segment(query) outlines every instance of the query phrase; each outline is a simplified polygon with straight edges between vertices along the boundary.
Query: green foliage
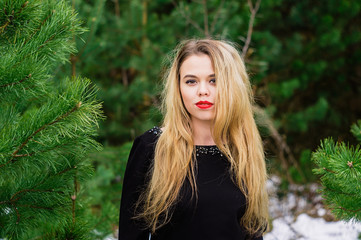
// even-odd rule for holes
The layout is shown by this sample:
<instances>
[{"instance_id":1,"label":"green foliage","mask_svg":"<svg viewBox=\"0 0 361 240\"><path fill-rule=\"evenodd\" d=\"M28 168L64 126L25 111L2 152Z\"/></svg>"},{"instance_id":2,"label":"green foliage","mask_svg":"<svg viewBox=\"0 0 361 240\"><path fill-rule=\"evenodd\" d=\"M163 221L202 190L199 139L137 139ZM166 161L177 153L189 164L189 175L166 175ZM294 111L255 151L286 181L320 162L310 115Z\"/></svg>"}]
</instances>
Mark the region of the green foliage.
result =
<instances>
[{"instance_id":1,"label":"green foliage","mask_svg":"<svg viewBox=\"0 0 361 240\"><path fill-rule=\"evenodd\" d=\"M360 31L355 31L361 20L354 12L360 13L361 6L359 2L345 0L336 2L325 7L326 1L307 1L272 1L262 2L259 15L261 16L256 24L252 40L251 48L255 51L250 57L250 69L257 73L254 77L260 94L269 93L259 101L267 106L270 102L278 108L273 117L281 122L279 131L286 134L290 145L300 153L304 148L313 149L317 144L321 136L338 136L339 132L347 132L345 127L350 125L360 113L359 106L360 85L356 82L360 77L355 63L360 63ZM341 137L353 141L350 135L345 134ZM266 64L259 65L255 64L266 60ZM341 5L343 10L339 10Z\"/></svg>"},{"instance_id":2,"label":"green foliage","mask_svg":"<svg viewBox=\"0 0 361 240\"><path fill-rule=\"evenodd\" d=\"M297 132L304 132L308 130L308 125L309 127L310 122L316 121L320 121L324 120L325 117L328 109L328 105L327 101L323 98L320 98L315 104L306 108L302 111L295 113L290 113L289 117L288 117L287 121L289 128L289 130Z\"/></svg>"},{"instance_id":3,"label":"green foliage","mask_svg":"<svg viewBox=\"0 0 361 240\"><path fill-rule=\"evenodd\" d=\"M97 89L93 87L88 79L74 78L61 80L55 85L51 80L51 73L58 64L67 61L69 55L75 51L73 36L84 31L75 13L66 1L27 1L23 0L11 1L6 0L0 2L0 140L0 238L13 239L89 239L91 226L87 219L83 203L78 198L82 193L79 189L80 184L91 176L93 169L89 161L84 160L88 152L102 149L100 144L93 139L97 132L98 121L102 118L101 105L96 98Z\"/></svg>"},{"instance_id":4,"label":"green foliage","mask_svg":"<svg viewBox=\"0 0 361 240\"><path fill-rule=\"evenodd\" d=\"M1 49L0 54L0 82L3 90L0 93L0 102L8 101L11 102L38 96L46 93L47 83L50 71L61 62L67 61L69 53L75 52L74 44L68 40L75 34L78 34L83 31L78 20L73 12L67 5L65 1L32 1L27 3L24 1L1 1L0 6L0 23L1 27L0 42Z\"/></svg>"},{"instance_id":5,"label":"green foliage","mask_svg":"<svg viewBox=\"0 0 361 240\"><path fill-rule=\"evenodd\" d=\"M285 81L280 84L280 86L274 86L270 85L269 87L271 92L272 91L277 91L275 90L280 91L279 95L284 98L286 99L291 97L294 93L295 90L300 87L300 81L297 79L295 78L288 81ZM273 90L272 89L272 88L276 88Z\"/></svg>"},{"instance_id":6,"label":"green foliage","mask_svg":"<svg viewBox=\"0 0 361 240\"><path fill-rule=\"evenodd\" d=\"M314 168L314 164L312 160L312 151L309 149L304 149L301 153L299 159L299 163L300 167L303 171L302 172L304 175L305 179L304 179L302 179L302 176L298 176L301 174L298 172L297 171L298 177L298 181L295 179L298 183L302 183L305 180L308 182L313 182L317 180L317 179L313 173L309 170Z\"/></svg>"},{"instance_id":7,"label":"green foliage","mask_svg":"<svg viewBox=\"0 0 361 240\"><path fill-rule=\"evenodd\" d=\"M105 147L104 150L98 153L94 152L87 157L91 160L96 168L95 172L91 180L87 181L87 191L81 197L88 200L91 208L91 220L92 226L96 226L97 234L96 238L102 239L114 230L117 225L119 217L119 209L123 178L130 149L131 149L132 144L131 142L124 144L120 147Z\"/></svg>"},{"instance_id":8,"label":"green foliage","mask_svg":"<svg viewBox=\"0 0 361 240\"><path fill-rule=\"evenodd\" d=\"M347 220L361 220L361 213L360 209L361 201L361 184L360 180L361 176L361 150L359 144L355 147L346 145L345 143L336 143L331 139L323 140L318 150L314 152L312 157L318 167L312 171L316 174L321 175L322 193L325 202L335 215L339 218Z\"/></svg>"},{"instance_id":9,"label":"green foliage","mask_svg":"<svg viewBox=\"0 0 361 240\"><path fill-rule=\"evenodd\" d=\"M360 142L361 142L361 120L358 120L357 123L353 124L351 127L351 131L355 138Z\"/></svg>"}]
</instances>

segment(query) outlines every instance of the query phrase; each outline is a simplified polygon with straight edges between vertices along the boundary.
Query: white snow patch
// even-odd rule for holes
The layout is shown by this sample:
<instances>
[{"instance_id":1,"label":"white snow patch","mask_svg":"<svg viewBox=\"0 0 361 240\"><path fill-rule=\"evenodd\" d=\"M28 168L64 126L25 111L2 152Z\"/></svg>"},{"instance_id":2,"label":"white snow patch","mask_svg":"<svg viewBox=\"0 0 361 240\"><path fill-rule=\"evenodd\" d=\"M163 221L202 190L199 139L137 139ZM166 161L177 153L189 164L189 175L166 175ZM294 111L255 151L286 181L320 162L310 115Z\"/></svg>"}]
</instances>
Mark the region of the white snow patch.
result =
<instances>
[{"instance_id":1,"label":"white snow patch","mask_svg":"<svg viewBox=\"0 0 361 240\"><path fill-rule=\"evenodd\" d=\"M270 215L273 220L272 223L272 230L264 235L264 240L348 240L357 240L361 232L361 222L347 222L341 221L327 222L323 217L331 216L330 215L329 211L324 209L322 203L322 197L317 193L318 185L316 184L311 184L307 186L290 185L289 192L282 199L278 198L277 193L278 187L281 181L276 176L272 176L267 183L267 187L269 192L270 198L269 203ZM306 188L312 196L312 199L301 194ZM312 217L306 213L312 214Z\"/></svg>"},{"instance_id":2,"label":"white snow patch","mask_svg":"<svg viewBox=\"0 0 361 240\"><path fill-rule=\"evenodd\" d=\"M264 240L292 240L294 239L305 240L354 240L358 239L359 234L361 231L361 223L347 223L342 221L334 222L327 222L322 218L312 218L306 214L302 214L297 217L296 222L290 222L286 219L280 218L273 221L273 227L272 231L264 235Z\"/></svg>"}]
</instances>

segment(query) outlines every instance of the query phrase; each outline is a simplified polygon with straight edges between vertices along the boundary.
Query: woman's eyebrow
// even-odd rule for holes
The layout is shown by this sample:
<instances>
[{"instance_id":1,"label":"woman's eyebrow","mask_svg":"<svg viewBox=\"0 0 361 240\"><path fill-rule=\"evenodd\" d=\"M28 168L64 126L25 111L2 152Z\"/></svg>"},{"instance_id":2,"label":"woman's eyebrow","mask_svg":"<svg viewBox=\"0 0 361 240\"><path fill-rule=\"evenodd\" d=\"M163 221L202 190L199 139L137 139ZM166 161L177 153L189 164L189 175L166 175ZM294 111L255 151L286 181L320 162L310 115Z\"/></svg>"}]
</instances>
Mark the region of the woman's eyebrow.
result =
<instances>
[{"instance_id":1,"label":"woman's eyebrow","mask_svg":"<svg viewBox=\"0 0 361 240\"><path fill-rule=\"evenodd\" d=\"M197 76L190 74L185 75L183 78L188 78L186 77L191 78L197 78ZM211 74L207 77L215 77L215 74Z\"/></svg>"},{"instance_id":2,"label":"woman's eyebrow","mask_svg":"<svg viewBox=\"0 0 361 240\"><path fill-rule=\"evenodd\" d=\"M189 74L186 75L182 78L188 78L186 77L193 78L197 78L197 76Z\"/></svg>"}]
</instances>

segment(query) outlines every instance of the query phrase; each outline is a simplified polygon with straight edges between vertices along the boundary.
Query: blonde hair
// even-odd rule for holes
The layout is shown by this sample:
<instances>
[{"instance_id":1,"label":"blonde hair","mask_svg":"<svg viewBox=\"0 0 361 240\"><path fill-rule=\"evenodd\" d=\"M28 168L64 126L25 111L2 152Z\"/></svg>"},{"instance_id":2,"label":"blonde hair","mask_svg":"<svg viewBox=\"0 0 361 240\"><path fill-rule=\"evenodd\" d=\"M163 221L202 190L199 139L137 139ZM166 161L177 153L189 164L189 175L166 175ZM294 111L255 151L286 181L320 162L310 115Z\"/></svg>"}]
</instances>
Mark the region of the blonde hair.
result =
<instances>
[{"instance_id":1,"label":"blonde hair","mask_svg":"<svg viewBox=\"0 0 361 240\"><path fill-rule=\"evenodd\" d=\"M267 227L268 213L268 197L265 186L267 178L262 141L253 117L252 105L253 101L253 94L243 61L236 49L231 44L224 41L204 39L206 40L189 40L181 43L176 49L174 60L165 77L165 87L163 93L163 108L164 114L163 131L156 144L154 159L150 174L150 181L147 189L137 203L142 206L139 216L145 220L152 232L169 222L172 216L172 209L176 205L181 187L187 179L191 183L193 195L196 191L195 174L195 149L192 137L191 119L182 101L179 88L179 73L181 64L191 55L207 54L212 62L216 77L216 100L214 124L212 130L213 138L218 148L227 158L230 163L230 171L232 179L246 197L247 203L246 211L240 223L251 235L262 233Z\"/></svg>"}]
</instances>

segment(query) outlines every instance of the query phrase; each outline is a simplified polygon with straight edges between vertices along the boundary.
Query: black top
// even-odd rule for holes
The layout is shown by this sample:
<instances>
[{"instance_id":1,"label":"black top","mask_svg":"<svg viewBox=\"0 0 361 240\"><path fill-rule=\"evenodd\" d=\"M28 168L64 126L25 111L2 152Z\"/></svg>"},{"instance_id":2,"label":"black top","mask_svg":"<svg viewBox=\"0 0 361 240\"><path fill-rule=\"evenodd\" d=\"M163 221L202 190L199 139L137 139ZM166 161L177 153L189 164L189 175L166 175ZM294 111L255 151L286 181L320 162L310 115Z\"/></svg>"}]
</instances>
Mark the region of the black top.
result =
<instances>
[{"instance_id":1,"label":"black top","mask_svg":"<svg viewBox=\"0 0 361 240\"><path fill-rule=\"evenodd\" d=\"M245 197L236 185L232 182L229 172L229 163L216 146L196 146L196 158L197 164L196 173L196 179L198 198L191 197L191 188L187 179L180 193L180 198L176 205L171 221L151 236L152 240L240 240L250 239L246 232L240 225L240 218L244 215L246 207ZM129 157L124 178L123 188L120 212L119 229L119 240L149 240L149 231L144 228L144 224L133 219L134 213L134 206L138 199L141 191L145 189L147 176L154 154L155 143L161 131L157 126L135 139ZM253 239L261 240L264 238L260 237Z\"/></svg>"}]
</instances>

